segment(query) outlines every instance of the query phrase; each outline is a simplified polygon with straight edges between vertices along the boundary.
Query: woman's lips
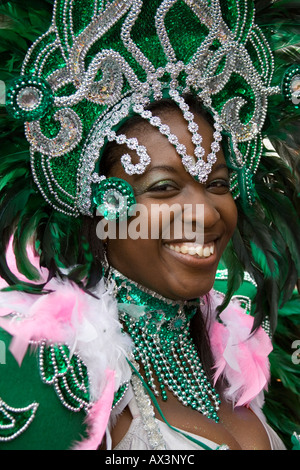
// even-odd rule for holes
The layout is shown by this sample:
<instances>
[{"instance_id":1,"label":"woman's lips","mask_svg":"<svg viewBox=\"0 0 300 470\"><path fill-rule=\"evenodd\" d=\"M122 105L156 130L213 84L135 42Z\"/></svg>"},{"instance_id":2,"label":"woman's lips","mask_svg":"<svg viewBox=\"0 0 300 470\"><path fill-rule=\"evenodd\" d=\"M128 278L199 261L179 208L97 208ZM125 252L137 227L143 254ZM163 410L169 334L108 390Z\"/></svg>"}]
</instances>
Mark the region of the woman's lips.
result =
<instances>
[{"instance_id":1,"label":"woman's lips","mask_svg":"<svg viewBox=\"0 0 300 470\"><path fill-rule=\"evenodd\" d=\"M204 244L200 244L192 242L187 242L165 243L166 247L175 252L180 254L192 256L196 258L206 259L214 255L215 251L215 241L208 243Z\"/></svg>"},{"instance_id":2,"label":"woman's lips","mask_svg":"<svg viewBox=\"0 0 300 470\"><path fill-rule=\"evenodd\" d=\"M218 261L218 240L214 240L203 244L199 244L194 242L182 241L165 242L163 245L164 247L171 256L179 262L182 263L188 267L201 268L207 268L215 266Z\"/></svg>"}]
</instances>

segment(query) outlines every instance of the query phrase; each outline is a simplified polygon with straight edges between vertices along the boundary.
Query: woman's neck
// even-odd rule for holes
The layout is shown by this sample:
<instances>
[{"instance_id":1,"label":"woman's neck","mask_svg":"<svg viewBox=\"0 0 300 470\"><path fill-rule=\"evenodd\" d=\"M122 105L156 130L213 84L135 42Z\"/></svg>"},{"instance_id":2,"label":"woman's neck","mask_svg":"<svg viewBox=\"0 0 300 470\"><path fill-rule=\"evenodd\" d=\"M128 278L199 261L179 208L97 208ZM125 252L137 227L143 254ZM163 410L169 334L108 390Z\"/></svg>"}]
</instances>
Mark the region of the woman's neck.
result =
<instances>
[{"instance_id":1,"label":"woman's neck","mask_svg":"<svg viewBox=\"0 0 300 470\"><path fill-rule=\"evenodd\" d=\"M146 312L162 311L164 314L164 321L172 321L179 315L184 315L187 321L190 321L197 309L202 303L202 299L182 300L173 300L165 297L160 294L145 287L129 279L114 268L110 268L110 274L116 284L116 297L119 304L129 304L144 308L143 311Z\"/></svg>"}]
</instances>

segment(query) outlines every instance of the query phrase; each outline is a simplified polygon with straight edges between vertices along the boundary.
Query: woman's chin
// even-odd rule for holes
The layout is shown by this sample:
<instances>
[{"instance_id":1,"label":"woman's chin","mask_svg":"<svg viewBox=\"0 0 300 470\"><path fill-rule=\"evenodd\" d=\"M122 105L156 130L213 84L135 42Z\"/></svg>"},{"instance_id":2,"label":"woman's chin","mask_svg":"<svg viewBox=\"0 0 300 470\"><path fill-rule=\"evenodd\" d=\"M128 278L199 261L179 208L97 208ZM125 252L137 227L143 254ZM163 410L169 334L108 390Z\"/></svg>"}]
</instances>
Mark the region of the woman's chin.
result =
<instances>
[{"instance_id":1,"label":"woman's chin","mask_svg":"<svg viewBox=\"0 0 300 470\"><path fill-rule=\"evenodd\" d=\"M215 275L211 278L203 280L202 278L199 282L194 284L189 281L180 280L176 283L174 281L167 291L165 289L163 293L161 289L151 289L154 290L159 291L158 293L163 296L170 299L177 300L186 301L202 297L206 295L210 292L213 287L215 279Z\"/></svg>"}]
</instances>

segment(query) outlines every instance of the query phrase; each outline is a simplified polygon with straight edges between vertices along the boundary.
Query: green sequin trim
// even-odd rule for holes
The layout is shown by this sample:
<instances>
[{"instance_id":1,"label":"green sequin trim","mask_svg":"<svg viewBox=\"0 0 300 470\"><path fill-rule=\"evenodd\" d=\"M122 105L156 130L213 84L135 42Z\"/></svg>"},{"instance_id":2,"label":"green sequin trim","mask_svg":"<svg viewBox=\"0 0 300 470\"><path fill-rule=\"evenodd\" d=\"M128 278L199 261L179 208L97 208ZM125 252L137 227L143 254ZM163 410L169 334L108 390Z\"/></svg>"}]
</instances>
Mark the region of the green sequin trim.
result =
<instances>
[{"instance_id":1,"label":"green sequin trim","mask_svg":"<svg viewBox=\"0 0 300 470\"><path fill-rule=\"evenodd\" d=\"M46 343L41 343L39 350L39 364L42 381L48 385L53 385L58 396L63 405L70 410L76 412L83 410L87 411L90 406L89 386L88 373L85 365L78 355L74 354L70 357L70 352L68 347L64 345L46 345Z\"/></svg>"},{"instance_id":2,"label":"green sequin trim","mask_svg":"<svg viewBox=\"0 0 300 470\"><path fill-rule=\"evenodd\" d=\"M0 398L0 442L6 442L14 439L24 432L32 422L35 416L38 407L38 403L33 403L26 407L22 408L14 408L8 405Z\"/></svg>"},{"instance_id":3,"label":"green sequin trim","mask_svg":"<svg viewBox=\"0 0 300 470\"><path fill-rule=\"evenodd\" d=\"M118 391L115 393L114 398L112 405L112 409L114 409L120 402L124 397L127 391L129 386L129 382L127 382L125 383L119 387Z\"/></svg>"},{"instance_id":4,"label":"green sequin trim","mask_svg":"<svg viewBox=\"0 0 300 470\"><path fill-rule=\"evenodd\" d=\"M88 411L92 405L90 401L88 369L78 355L74 354L70 357L70 349L65 345L56 345L54 344L48 345L44 342L39 345L39 364L42 380L45 384L54 386L57 395L63 405L72 412ZM118 390L115 394L112 406L112 409L118 405L125 395L128 389L129 382L125 382Z\"/></svg>"},{"instance_id":5,"label":"green sequin trim","mask_svg":"<svg viewBox=\"0 0 300 470\"><path fill-rule=\"evenodd\" d=\"M152 292L147 292L147 289L143 288L132 281L127 280L123 277L118 276L117 271L112 269L112 274L117 286L118 292L117 296L119 304L136 304L140 306L146 306L145 311L147 312L151 311L153 313L155 322L161 320L159 312L163 312L164 317L169 320L177 316L178 310L184 306L186 317L190 320L195 313L196 309L199 304L199 300L191 301L187 303L181 302L170 301L158 295L154 296Z\"/></svg>"}]
</instances>

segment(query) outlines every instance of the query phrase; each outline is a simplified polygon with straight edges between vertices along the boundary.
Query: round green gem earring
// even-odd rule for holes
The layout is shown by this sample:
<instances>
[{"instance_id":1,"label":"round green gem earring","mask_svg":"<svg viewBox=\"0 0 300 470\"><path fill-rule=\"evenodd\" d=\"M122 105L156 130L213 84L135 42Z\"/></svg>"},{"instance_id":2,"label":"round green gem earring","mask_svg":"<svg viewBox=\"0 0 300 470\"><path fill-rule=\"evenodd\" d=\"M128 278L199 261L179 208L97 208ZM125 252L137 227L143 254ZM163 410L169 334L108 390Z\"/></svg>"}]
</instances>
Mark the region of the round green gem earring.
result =
<instances>
[{"instance_id":1,"label":"round green gem earring","mask_svg":"<svg viewBox=\"0 0 300 470\"><path fill-rule=\"evenodd\" d=\"M127 218L129 215L129 208L136 203L136 201L133 190L130 184L124 180L116 177L110 177L112 178L105 179L100 182L93 200L99 214L103 215L104 218L108 220L113 220L117 219L121 220Z\"/></svg>"}]
</instances>

